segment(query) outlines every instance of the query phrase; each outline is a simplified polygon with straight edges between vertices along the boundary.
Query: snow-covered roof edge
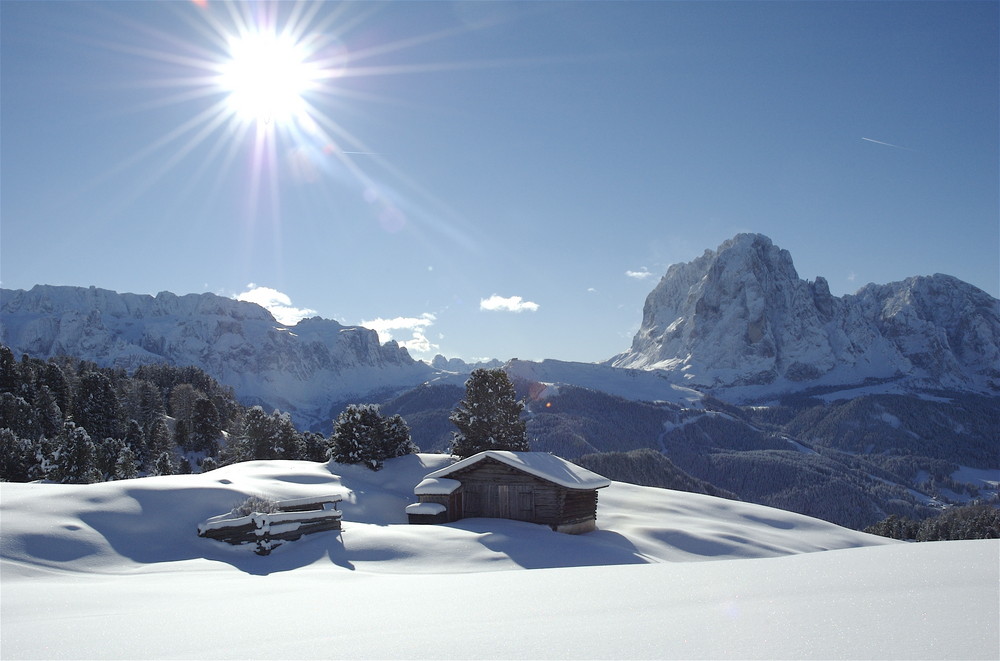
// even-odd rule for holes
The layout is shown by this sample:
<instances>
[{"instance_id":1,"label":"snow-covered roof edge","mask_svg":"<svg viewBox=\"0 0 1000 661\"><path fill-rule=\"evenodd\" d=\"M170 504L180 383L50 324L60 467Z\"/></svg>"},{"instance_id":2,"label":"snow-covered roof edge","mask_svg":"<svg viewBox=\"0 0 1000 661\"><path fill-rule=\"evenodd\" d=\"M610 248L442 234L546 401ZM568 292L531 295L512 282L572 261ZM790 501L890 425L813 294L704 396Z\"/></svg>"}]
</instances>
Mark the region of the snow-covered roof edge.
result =
<instances>
[{"instance_id":1,"label":"snow-covered roof edge","mask_svg":"<svg viewBox=\"0 0 1000 661\"><path fill-rule=\"evenodd\" d=\"M486 458L491 458L534 476L554 483L566 488L587 490L603 488L610 485L610 480L589 470L549 453L539 452L521 452L494 450L488 450L466 458L446 467L427 474L426 478L441 478L446 477L454 472L475 464Z\"/></svg>"}]
</instances>

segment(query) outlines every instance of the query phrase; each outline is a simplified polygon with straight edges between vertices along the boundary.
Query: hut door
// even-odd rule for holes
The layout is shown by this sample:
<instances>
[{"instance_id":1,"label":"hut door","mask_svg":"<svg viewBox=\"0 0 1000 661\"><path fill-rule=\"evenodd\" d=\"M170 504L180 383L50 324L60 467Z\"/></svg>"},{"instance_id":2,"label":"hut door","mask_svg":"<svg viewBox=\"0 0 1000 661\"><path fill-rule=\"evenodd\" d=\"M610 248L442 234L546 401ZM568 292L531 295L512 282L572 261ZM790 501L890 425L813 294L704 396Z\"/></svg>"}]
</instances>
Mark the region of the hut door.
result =
<instances>
[{"instance_id":1,"label":"hut door","mask_svg":"<svg viewBox=\"0 0 1000 661\"><path fill-rule=\"evenodd\" d=\"M534 500L532 487L527 485L484 484L482 485L467 485L465 491L464 515L468 517L482 517L530 520L534 519Z\"/></svg>"}]
</instances>

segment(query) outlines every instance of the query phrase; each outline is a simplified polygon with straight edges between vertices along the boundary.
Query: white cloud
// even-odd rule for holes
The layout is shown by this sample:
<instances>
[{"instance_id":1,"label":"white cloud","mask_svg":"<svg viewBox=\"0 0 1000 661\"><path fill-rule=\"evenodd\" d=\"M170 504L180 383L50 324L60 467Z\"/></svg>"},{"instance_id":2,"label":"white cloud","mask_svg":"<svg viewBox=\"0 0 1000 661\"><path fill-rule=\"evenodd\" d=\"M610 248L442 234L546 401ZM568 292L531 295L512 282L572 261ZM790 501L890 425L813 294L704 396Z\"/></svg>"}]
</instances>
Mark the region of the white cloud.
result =
<instances>
[{"instance_id":1,"label":"white cloud","mask_svg":"<svg viewBox=\"0 0 1000 661\"><path fill-rule=\"evenodd\" d=\"M481 299L480 304L480 310L497 311L506 311L518 313L525 311L529 311L533 312L539 310L539 304L529 301L524 301L521 296L502 297L495 294L486 299Z\"/></svg>"},{"instance_id":2,"label":"white cloud","mask_svg":"<svg viewBox=\"0 0 1000 661\"><path fill-rule=\"evenodd\" d=\"M645 279L653 275L646 267L642 267L639 271L628 270L624 273L628 277L636 279L641 280Z\"/></svg>"},{"instance_id":3,"label":"white cloud","mask_svg":"<svg viewBox=\"0 0 1000 661\"><path fill-rule=\"evenodd\" d=\"M384 342L394 339L411 353L418 354L429 354L438 350L440 346L433 343L427 338L426 331L436 320L436 316L431 313L424 313L418 317L398 317L390 319L377 318L360 322L361 326L375 330L379 335L380 341ZM395 331L410 332L410 339L401 340L393 336Z\"/></svg>"},{"instance_id":4,"label":"white cloud","mask_svg":"<svg viewBox=\"0 0 1000 661\"><path fill-rule=\"evenodd\" d=\"M246 292L236 295L236 300L251 302L267 309L279 323L286 325L294 325L305 318L315 315L317 311L310 309L292 307L290 296L269 287L258 286L253 283L248 283Z\"/></svg>"}]
</instances>

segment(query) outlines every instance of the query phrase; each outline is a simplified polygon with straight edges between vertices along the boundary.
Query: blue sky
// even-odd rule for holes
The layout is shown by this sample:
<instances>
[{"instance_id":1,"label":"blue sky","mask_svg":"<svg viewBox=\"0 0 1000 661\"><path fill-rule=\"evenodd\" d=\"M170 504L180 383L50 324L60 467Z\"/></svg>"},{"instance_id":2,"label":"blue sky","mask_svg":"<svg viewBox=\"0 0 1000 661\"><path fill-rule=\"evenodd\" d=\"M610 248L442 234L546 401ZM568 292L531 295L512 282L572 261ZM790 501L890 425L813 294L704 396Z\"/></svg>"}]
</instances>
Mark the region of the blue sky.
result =
<instances>
[{"instance_id":1,"label":"blue sky","mask_svg":"<svg viewBox=\"0 0 1000 661\"><path fill-rule=\"evenodd\" d=\"M949 2L373 3L338 4L112 3L2 2L0 280L5 288L29 288L35 284L92 285L124 292L239 295L349 324L364 323L407 345L415 357L510 358L600 361L628 348L640 321L644 298L672 263L689 261L741 231L762 232L791 253L801 278L826 277L836 295L918 274L949 273L1000 296L998 193L998 4ZM246 62L238 35L262 34L294 51L295 73L264 71L280 54ZM238 66L279 86L250 108L232 72Z\"/></svg>"}]
</instances>

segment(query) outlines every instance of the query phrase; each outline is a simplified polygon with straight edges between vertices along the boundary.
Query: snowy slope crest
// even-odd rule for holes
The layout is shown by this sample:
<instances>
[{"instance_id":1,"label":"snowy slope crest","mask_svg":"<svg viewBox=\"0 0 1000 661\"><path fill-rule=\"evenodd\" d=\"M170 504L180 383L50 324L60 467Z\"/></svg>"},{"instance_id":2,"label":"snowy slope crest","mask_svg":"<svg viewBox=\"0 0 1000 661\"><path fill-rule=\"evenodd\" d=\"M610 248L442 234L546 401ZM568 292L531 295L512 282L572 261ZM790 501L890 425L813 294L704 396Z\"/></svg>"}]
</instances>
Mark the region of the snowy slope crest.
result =
<instances>
[{"instance_id":1,"label":"snowy slope crest","mask_svg":"<svg viewBox=\"0 0 1000 661\"><path fill-rule=\"evenodd\" d=\"M375 473L361 466L293 461L259 461L230 465L204 474L153 477L85 485L1 483L3 532L0 558L22 568L118 573L149 565L203 559L225 562L250 573L269 573L323 561L349 568L377 572L474 572L506 569L604 565L769 557L832 549L891 544L895 541L850 530L821 520L758 505L617 482L599 492L598 531L578 536L564 535L535 524L495 519L470 519L443 526L408 526L404 507L417 500L412 491L426 474L449 466L454 460L448 455L416 454L388 460L383 470ZM269 556L261 559L248 547L238 547L195 536L197 525L209 517L225 513L254 493L282 500L344 493L342 533L319 534L280 546Z\"/></svg>"},{"instance_id":2,"label":"snowy slope crest","mask_svg":"<svg viewBox=\"0 0 1000 661\"><path fill-rule=\"evenodd\" d=\"M316 658L451 659L931 658L996 659L998 651L998 540L904 544L771 508L691 494L615 483L600 492L598 530L577 536L556 533L543 526L495 519L471 519L448 525L405 525L402 512L421 476L450 462L441 455L413 455L390 460L378 474L359 467L301 462L248 462L197 475L159 477L88 485L0 484L0 574L2 582L0 656L6 659ZM353 494L343 505L343 530L319 533L279 546L268 556L196 536L196 524L255 493L290 499L324 495L346 489Z\"/></svg>"},{"instance_id":3,"label":"snowy slope crest","mask_svg":"<svg viewBox=\"0 0 1000 661\"><path fill-rule=\"evenodd\" d=\"M66 354L102 365L130 370L144 363L158 362L199 367L222 383L233 387L242 400L291 412L299 425L328 417L330 402L380 389L417 385L434 370L413 358L393 341L381 344L375 331L360 327L345 327L337 322L316 317L303 320L293 327L282 326L263 307L207 293L178 296L166 291L154 296L117 293L95 288L38 286L28 290L0 290L0 341L16 353L43 359Z\"/></svg>"},{"instance_id":4,"label":"snowy slope crest","mask_svg":"<svg viewBox=\"0 0 1000 661\"><path fill-rule=\"evenodd\" d=\"M904 282L865 286L854 295L833 297L825 280L819 276L813 283L799 279L789 253L761 234L740 234L689 263L673 265L646 299L641 326L630 349L608 361L616 367L671 371L683 383L710 388L752 386L795 391L807 386L860 383L869 380L902 380L915 387L1000 392L1000 302L973 286L947 275L908 278Z\"/></svg>"}]
</instances>

